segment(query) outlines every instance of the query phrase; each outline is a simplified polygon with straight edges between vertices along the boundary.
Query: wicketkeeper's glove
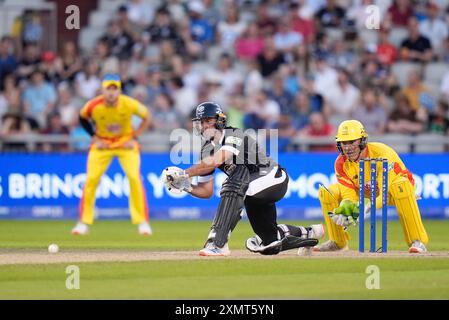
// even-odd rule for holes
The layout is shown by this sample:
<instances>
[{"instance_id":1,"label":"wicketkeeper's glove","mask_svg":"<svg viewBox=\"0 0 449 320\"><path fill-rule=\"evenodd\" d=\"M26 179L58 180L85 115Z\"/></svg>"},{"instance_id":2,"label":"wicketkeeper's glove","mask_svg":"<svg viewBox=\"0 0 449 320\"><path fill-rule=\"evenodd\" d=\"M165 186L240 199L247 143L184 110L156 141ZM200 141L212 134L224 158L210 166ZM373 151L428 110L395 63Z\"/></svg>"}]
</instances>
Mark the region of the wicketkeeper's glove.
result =
<instances>
[{"instance_id":1,"label":"wicketkeeper's glove","mask_svg":"<svg viewBox=\"0 0 449 320\"><path fill-rule=\"evenodd\" d=\"M343 200L340 204L340 206L334 209L333 212L329 212L328 214L334 223L343 227L346 229L349 225L357 226L359 219L359 209L358 204L353 202L350 200ZM366 219L369 215L370 207L370 199L365 198L364 218Z\"/></svg>"},{"instance_id":2,"label":"wicketkeeper's glove","mask_svg":"<svg viewBox=\"0 0 449 320\"><path fill-rule=\"evenodd\" d=\"M371 209L371 202L369 198L364 198L364 220L366 220L369 218ZM359 220L359 217L360 213L358 203L355 208L352 215L356 220L356 224L358 224Z\"/></svg>"}]
</instances>

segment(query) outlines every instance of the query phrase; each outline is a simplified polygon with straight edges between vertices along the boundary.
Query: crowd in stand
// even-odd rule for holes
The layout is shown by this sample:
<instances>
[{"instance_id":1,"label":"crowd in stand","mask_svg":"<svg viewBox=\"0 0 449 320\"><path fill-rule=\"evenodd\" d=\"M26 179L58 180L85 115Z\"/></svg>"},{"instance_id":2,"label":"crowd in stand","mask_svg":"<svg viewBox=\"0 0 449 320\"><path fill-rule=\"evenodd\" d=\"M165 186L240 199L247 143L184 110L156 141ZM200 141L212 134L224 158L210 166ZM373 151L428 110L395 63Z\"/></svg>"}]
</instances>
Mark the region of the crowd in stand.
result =
<instances>
[{"instance_id":1,"label":"crowd in stand","mask_svg":"<svg viewBox=\"0 0 449 320\"><path fill-rule=\"evenodd\" d=\"M39 24L39 15L28 11L21 24L0 42L0 137L23 133L64 134L79 138L85 135L78 122L78 112L85 102L99 94L102 76L107 73L120 73L124 92L145 104L155 117L150 131L169 132L175 128L188 127L193 108L201 101L215 101L223 107L232 126L255 129L279 129L280 146L283 151L291 150L291 138L297 137L333 136L340 120L354 118L363 122L369 134L378 135L389 133L416 134L428 132L449 135L449 71L444 74L437 85L427 83L424 71L427 65L438 63L449 65L449 1L367 0L219 0L163 1L157 6L143 0L124 0L91 51L81 50L78 43L64 42L59 52L46 51L41 42L44 32ZM403 84L393 71L396 64L411 61L416 67L407 72ZM370 11L365 9L376 4L380 14L380 24L371 31L367 27ZM43 150L86 149L87 143L42 145ZM397 33L403 30L403 37L395 43L391 41L391 32ZM21 147L19 143L9 147Z\"/></svg>"}]
</instances>

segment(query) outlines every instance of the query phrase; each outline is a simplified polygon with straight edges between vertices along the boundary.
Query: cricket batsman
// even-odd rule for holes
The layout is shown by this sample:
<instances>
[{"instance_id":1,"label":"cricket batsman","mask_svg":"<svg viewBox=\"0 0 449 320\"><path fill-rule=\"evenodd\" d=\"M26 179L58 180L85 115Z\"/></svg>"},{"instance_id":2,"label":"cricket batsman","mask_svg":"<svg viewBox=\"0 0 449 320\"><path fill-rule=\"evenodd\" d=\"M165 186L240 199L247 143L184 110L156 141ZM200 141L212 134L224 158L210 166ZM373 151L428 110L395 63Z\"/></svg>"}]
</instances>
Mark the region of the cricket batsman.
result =
<instances>
[{"instance_id":1,"label":"cricket batsman","mask_svg":"<svg viewBox=\"0 0 449 320\"><path fill-rule=\"evenodd\" d=\"M96 189L101 178L115 156L116 156L129 181L130 188L129 207L132 223L138 225L138 232L143 235L151 235L152 231L149 222L148 210L146 196L140 173L140 154L139 145L136 139L148 126L151 120L151 115L145 106L131 97L121 94L121 81L119 75L111 74L105 76L102 82L102 94L87 102L80 112L80 123L92 138L87 161L87 176L80 204L80 219L71 233L77 235L83 235L88 233L88 226L94 222L94 209ZM132 118L134 114L143 120L135 131L132 126Z\"/></svg>"},{"instance_id":2,"label":"cricket batsman","mask_svg":"<svg viewBox=\"0 0 449 320\"><path fill-rule=\"evenodd\" d=\"M245 209L251 225L256 235L246 240L246 247L249 251L265 255L276 255L282 251L299 248L315 246L324 235L325 230L322 224L312 225L308 227L277 224L277 214L276 203L283 198L287 190L289 178L286 169L281 167L273 158L269 157L264 148L249 134L238 128L227 126L227 117L223 112L221 106L214 102L207 101L200 104L196 107L195 116L192 120L195 132L202 137L201 161L185 170L175 167L168 167L163 172L163 180L170 192L187 192L198 198L207 199L213 195L214 189L214 174L217 168L228 176L221 186L220 195L220 201L209 233L203 249L199 251L199 256L230 256L228 241L232 232L240 220ZM198 176L198 185L191 185L191 178Z\"/></svg>"},{"instance_id":3,"label":"cricket batsman","mask_svg":"<svg viewBox=\"0 0 449 320\"><path fill-rule=\"evenodd\" d=\"M367 143L368 136L361 122L354 120L347 120L340 124L336 137L337 148L340 153L335 162L335 171L338 183L332 185L327 189L321 185L319 192L319 197L326 225L329 232L329 241L314 247L314 251L335 251L347 249L349 237L346 231L347 226L357 224L359 213L358 207L359 173L359 160L365 158L388 158L388 204L396 207L407 245L410 253L422 253L427 251L428 236L422 222L415 194L415 183L411 172L406 167L395 151L390 147L382 143L373 142ZM382 197L381 186L382 166L380 162L377 169L376 204L377 209L382 208ZM368 184L365 188L365 212L361 214L368 218L370 210L370 189ZM365 161L365 181L370 181L370 161Z\"/></svg>"}]
</instances>

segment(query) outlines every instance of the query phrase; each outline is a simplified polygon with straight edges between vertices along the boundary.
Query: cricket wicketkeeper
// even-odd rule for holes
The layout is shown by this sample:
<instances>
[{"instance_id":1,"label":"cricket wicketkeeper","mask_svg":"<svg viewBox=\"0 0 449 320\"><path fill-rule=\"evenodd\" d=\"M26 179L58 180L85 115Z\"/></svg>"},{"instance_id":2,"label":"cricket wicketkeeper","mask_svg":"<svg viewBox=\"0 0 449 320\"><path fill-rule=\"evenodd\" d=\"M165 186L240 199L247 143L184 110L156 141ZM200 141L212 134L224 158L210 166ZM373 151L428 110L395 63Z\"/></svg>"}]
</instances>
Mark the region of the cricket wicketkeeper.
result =
<instances>
[{"instance_id":1,"label":"cricket wicketkeeper","mask_svg":"<svg viewBox=\"0 0 449 320\"><path fill-rule=\"evenodd\" d=\"M228 246L228 238L240 219L244 208L256 236L249 238L246 242L247 249L253 252L268 255L273 255L285 250L303 247L312 247L318 243L318 239L324 237L324 226L320 224L307 227L298 227L284 224L278 225L277 220L276 203L283 198L287 190L288 182L288 175L285 169L268 156L265 151L253 137L236 128L228 127L226 118L220 106L213 102L204 102L196 107L196 115L193 121L195 130L202 138L201 162L185 170L174 167L164 169L164 180L169 190L176 191L182 190L189 193L198 198L209 198L213 195L214 187L214 174L216 167L226 174L227 178L222 185L220 193L220 203L215 215L214 221L203 249L199 252L201 256L226 256L230 254ZM198 185L191 186L190 179L198 175Z\"/></svg>"},{"instance_id":2,"label":"cricket wicketkeeper","mask_svg":"<svg viewBox=\"0 0 449 320\"><path fill-rule=\"evenodd\" d=\"M87 162L87 176L80 204L80 220L72 231L73 234L87 234L89 225L93 223L94 217L95 192L101 177L107 169L113 158L117 157L129 181L130 186L129 207L132 223L137 224L139 233L143 235L151 235L152 231L148 222L149 220L146 196L140 173L140 154L139 145L136 139L149 125L151 116L147 108L136 100L121 93L121 81L119 75L106 75L102 82L102 95L87 102L80 112L80 122L83 127L92 137L92 141L89 151ZM132 126L132 118L135 114L143 120L135 131Z\"/></svg>"},{"instance_id":3,"label":"cricket wicketkeeper","mask_svg":"<svg viewBox=\"0 0 449 320\"><path fill-rule=\"evenodd\" d=\"M410 253L422 253L427 251L428 236L422 222L415 194L415 184L412 174L406 167L395 151L385 144L373 142L367 143L368 135L360 122L355 120L349 120L341 123L336 136L337 148L340 153L335 162L335 171L338 183L332 185L327 189L321 186L318 194L329 235L329 241L315 247L313 251L334 251L346 249L349 238L345 228L358 222L359 212L358 208L359 172L359 160L365 158L388 158L388 204L396 207ZM377 169L376 208L382 208L381 176L382 176L381 163ZM368 218L370 209L369 193L370 187L365 186L365 213L359 213ZM370 162L365 161L365 181L370 181Z\"/></svg>"}]
</instances>

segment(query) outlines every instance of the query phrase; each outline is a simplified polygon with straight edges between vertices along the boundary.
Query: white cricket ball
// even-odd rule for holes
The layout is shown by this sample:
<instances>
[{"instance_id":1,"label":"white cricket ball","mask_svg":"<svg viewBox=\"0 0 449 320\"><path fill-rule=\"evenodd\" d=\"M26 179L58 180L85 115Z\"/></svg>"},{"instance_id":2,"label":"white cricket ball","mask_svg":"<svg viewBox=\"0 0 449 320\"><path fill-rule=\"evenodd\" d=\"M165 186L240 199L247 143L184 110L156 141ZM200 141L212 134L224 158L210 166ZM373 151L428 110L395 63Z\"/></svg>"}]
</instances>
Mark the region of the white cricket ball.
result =
<instances>
[{"instance_id":1,"label":"white cricket ball","mask_svg":"<svg viewBox=\"0 0 449 320\"><path fill-rule=\"evenodd\" d=\"M59 248L57 244L50 244L48 248L48 252L51 253L57 253L59 250Z\"/></svg>"}]
</instances>

